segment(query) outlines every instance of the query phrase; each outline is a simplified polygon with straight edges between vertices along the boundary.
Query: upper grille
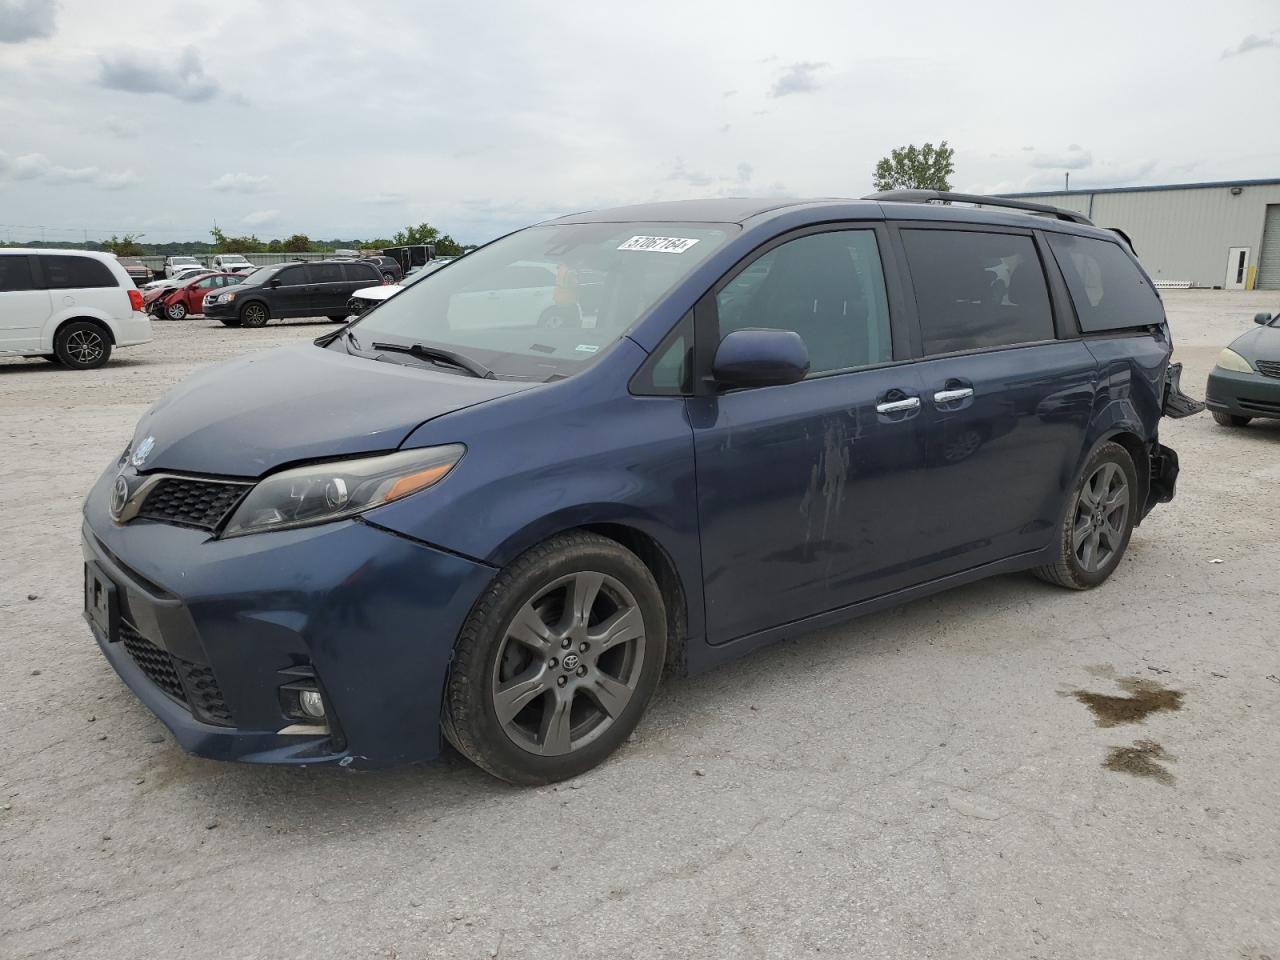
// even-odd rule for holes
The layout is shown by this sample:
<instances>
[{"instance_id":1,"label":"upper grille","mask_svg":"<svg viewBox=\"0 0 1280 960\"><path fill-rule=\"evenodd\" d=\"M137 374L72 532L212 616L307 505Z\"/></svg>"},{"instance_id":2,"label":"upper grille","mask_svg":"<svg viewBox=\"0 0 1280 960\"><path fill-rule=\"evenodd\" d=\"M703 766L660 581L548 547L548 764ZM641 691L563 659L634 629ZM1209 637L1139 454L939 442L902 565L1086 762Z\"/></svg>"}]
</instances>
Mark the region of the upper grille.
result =
<instances>
[{"instance_id":1,"label":"upper grille","mask_svg":"<svg viewBox=\"0 0 1280 960\"><path fill-rule=\"evenodd\" d=\"M147 495L137 512L138 517L214 531L249 489L250 484L168 477L159 481Z\"/></svg>"},{"instance_id":2,"label":"upper grille","mask_svg":"<svg viewBox=\"0 0 1280 960\"><path fill-rule=\"evenodd\" d=\"M1259 360L1254 362L1259 372L1266 376L1276 378L1280 378L1280 361L1275 361Z\"/></svg>"},{"instance_id":3,"label":"upper grille","mask_svg":"<svg viewBox=\"0 0 1280 960\"><path fill-rule=\"evenodd\" d=\"M187 706L198 719L208 723L226 726L233 725L233 718L211 668L182 660L157 647L126 623L120 622L120 641L135 663L149 680L171 697Z\"/></svg>"}]
</instances>

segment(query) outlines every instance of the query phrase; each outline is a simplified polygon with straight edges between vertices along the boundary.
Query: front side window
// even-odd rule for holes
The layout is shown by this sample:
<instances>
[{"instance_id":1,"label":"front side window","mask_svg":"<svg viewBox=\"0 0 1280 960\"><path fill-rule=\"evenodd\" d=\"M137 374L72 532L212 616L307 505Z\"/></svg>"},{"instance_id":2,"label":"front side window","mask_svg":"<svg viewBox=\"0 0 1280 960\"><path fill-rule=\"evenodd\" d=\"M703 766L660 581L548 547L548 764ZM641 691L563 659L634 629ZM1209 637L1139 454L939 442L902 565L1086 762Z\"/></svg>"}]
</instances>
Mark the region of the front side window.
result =
<instances>
[{"instance_id":1,"label":"front side window","mask_svg":"<svg viewBox=\"0 0 1280 960\"><path fill-rule=\"evenodd\" d=\"M34 288L34 282L28 257L24 255L2 255L0 259L0 292L26 291Z\"/></svg>"},{"instance_id":2,"label":"front side window","mask_svg":"<svg viewBox=\"0 0 1280 960\"><path fill-rule=\"evenodd\" d=\"M1154 289L1119 244L1104 240L1065 234L1049 233L1049 245L1062 271L1083 333L1157 325L1164 321L1164 311Z\"/></svg>"},{"instance_id":3,"label":"front side window","mask_svg":"<svg viewBox=\"0 0 1280 960\"><path fill-rule=\"evenodd\" d=\"M500 377L545 380L572 375L622 336L669 293L675 285L722 244L737 227L722 223L609 223L553 224L528 228L501 239L452 263L447 270L432 270L364 315L351 329L359 352L370 353L374 342L444 348L477 360ZM351 343L346 337L334 346Z\"/></svg>"},{"instance_id":4,"label":"front side window","mask_svg":"<svg viewBox=\"0 0 1280 960\"><path fill-rule=\"evenodd\" d=\"M42 255L40 259L45 278L46 286L52 289L75 289L113 287L118 285L113 275L107 266L100 261L87 257L64 255Z\"/></svg>"},{"instance_id":5,"label":"front side window","mask_svg":"<svg viewBox=\"0 0 1280 960\"><path fill-rule=\"evenodd\" d=\"M874 230L856 229L813 234L783 243L752 262L718 292L716 299L721 339L734 329L765 328L793 330L803 338L810 356L809 377L886 362L892 359L890 321L879 251Z\"/></svg>"},{"instance_id":6,"label":"front side window","mask_svg":"<svg viewBox=\"0 0 1280 960\"><path fill-rule=\"evenodd\" d=\"M294 286L306 284L308 281L307 266L297 266L284 269L279 272L278 277L281 286Z\"/></svg>"},{"instance_id":7,"label":"front side window","mask_svg":"<svg viewBox=\"0 0 1280 960\"><path fill-rule=\"evenodd\" d=\"M948 230L904 229L901 234L911 272L925 355L933 355L967 350L997 348L1055 338L1053 320L1043 269L1032 238L1025 235Z\"/></svg>"}]
</instances>

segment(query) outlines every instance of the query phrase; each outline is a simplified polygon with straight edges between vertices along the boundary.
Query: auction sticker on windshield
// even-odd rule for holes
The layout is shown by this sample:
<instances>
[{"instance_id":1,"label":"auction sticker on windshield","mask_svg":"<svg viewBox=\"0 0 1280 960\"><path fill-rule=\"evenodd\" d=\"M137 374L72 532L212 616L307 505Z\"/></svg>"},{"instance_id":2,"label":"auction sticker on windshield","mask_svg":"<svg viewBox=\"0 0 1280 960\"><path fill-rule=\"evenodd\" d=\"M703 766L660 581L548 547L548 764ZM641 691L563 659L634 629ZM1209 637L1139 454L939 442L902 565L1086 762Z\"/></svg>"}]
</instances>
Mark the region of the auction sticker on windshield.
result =
<instances>
[{"instance_id":1,"label":"auction sticker on windshield","mask_svg":"<svg viewBox=\"0 0 1280 960\"><path fill-rule=\"evenodd\" d=\"M618 247L617 250L632 250L678 254L683 253L699 241L695 239L668 237L644 236L633 236Z\"/></svg>"}]
</instances>

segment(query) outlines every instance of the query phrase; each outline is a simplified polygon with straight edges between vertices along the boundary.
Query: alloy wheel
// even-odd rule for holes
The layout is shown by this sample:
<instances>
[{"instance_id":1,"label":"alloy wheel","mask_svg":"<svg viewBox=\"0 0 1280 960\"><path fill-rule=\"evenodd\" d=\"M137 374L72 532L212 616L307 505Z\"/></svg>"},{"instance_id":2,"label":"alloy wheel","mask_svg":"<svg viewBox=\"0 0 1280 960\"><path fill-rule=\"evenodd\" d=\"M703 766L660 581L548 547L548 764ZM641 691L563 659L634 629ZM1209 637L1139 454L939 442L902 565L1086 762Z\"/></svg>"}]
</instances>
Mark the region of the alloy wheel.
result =
<instances>
[{"instance_id":1,"label":"alloy wheel","mask_svg":"<svg viewBox=\"0 0 1280 960\"><path fill-rule=\"evenodd\" d=\"M1072 532L1072 548L1077 560L1085 571L1094 573L1106 566L1123 546L1129 508L1129 486L1123 469L1115 462L1107 462L1100 465L1082 485L1077 501Z\"/></svg>"},{"instance_id":2,"label":"alloy wheel","mask_svg":"<svg viewBox=\"0 0 1280 960\"><path fill-rule=\"evenodd\" d=\"M90 330L77 330L68 337L66 344L66 350L70 357L78 364L86 365L97 361L103 356L105 343L102 335Z\"/></svg>"},{"instance_id":3,"label":"alloy wheel","mask_svg":"<svg viewBox=\"0 0 1280 960\"><path fill-rule=\"evenodd\" d=\"M639 685L646 651L645 623L635 596L618 580L603 573L584 570L555 580L522 605L505 629L492 674L491 699L499 723L512 742L528 752L544 756L566 755L596 739L621 716Z\"/></svg>"},{"instance_id":4,"label":"alloy wheel","mask_svg":"<svg viewBox=\"0 0 1280 960\"><path fill-rule=\"evenodd\" d=\"M254 327L265 325L266 321L266 316L265 309L261 306L257 304L251 304L244 309L243 320L243 325Z\"/></svg>"}]
</instances>

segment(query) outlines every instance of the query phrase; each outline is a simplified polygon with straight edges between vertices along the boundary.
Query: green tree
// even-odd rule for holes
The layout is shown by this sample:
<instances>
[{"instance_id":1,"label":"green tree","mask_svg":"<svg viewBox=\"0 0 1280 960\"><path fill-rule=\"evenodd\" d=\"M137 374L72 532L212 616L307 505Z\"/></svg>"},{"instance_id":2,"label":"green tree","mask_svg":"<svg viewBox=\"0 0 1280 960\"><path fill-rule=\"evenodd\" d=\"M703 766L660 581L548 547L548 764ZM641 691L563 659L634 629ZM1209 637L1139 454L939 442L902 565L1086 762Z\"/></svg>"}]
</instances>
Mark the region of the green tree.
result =
<instances>
[{"instance_id":1,"label":"green tree","mask_svg":"<svg viewBox=\"0 0 1280 960\"><path fill-rule=\"evenodd\" d=\"M393 239L394 245L404 245L436 243L440 236L440 230L425 222L415 226L410 226L403 230L396 233Z\"/></svg>"},{"instance_id":2,"label":"green tree","mask_svg":"<svg viewBox=\"0 0 1280 960\"><path fill-rule=\"evenodd\" d=\"M928 189L946 192L950 190L950 177L954 170L954 151L944 139L937 147L927 142L921 147L910 145L893 149L888 157L882 158L876 165L874 172L874 186L877 191L897 189Z\"/></svg>"},{"instance_id":3,"label":"green tree","mask_svg":"<svg viewBox=\"0 0 1280 960\"><path fill-rule=\"evenodd\" d=\"M102 242L101 247L118 256L134 257L145 255L145 247L137 241L141 235L126 234L118 239L114 234L107 240Z\"/></svg>"},{"instance_id":4,"label":"green tree","mask_svg":"<svg viewBox=\"0 0 1280 960\"><path fill-rule=\"evenodd\" d=\"M314 245L307 235L299 234L295 234L281 241L281 249L285 252L314 252Z\"/></svg>"},{"instance_id":5,"label":"green tree","mask_svg":"<svg viewBox=\"0 0 1280 960\"><path fill-rule=\"evenodd\" d=\"M214 252L219 253L236 253L243 254L264 252L265 246L254 234L247 237L229 237L215 225L210 231L214 239Z\"/></svg>"}]
</instances>

